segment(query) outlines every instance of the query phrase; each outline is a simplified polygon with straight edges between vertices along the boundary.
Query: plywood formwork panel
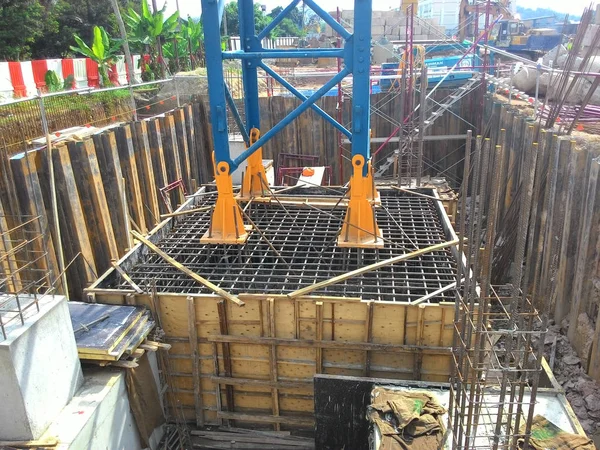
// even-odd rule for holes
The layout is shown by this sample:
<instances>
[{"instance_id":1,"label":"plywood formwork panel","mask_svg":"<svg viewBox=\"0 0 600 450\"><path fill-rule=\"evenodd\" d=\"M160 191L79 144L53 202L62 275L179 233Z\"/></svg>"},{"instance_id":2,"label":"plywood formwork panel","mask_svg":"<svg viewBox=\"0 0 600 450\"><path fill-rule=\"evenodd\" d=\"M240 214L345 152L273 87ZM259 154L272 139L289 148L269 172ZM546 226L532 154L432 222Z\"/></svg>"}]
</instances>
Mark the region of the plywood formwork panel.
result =
<instances>
[{"instance_id":1,"label":"plywood formwork panel","mask_svg":"<svg viewBox=\"0 0 600 450\"><path fill-rule=\"evenodd\" d=\"M146 294L134 294L128 299L151 308L166 335L165 340L172 345L169 358L175 381L169 395L170 415L182 413L190 420L207 424L231 423L236 424L251 423L272 424L275 429L282 426L312 427L313 399L312 377L318 373L432 381L447 381L450 374L450 352L454 312L454 303L430 301L417 305L399 301L389 294L390 301L378 301L349 296L325 294L291 298L282 293L268 292L235 292L246 305L241 308L214 295L201 292L201 285L168 294L160 288L154 298ZM88 291L100 302L123 302L127 299L115 288L114 275L106 274ZM136 247L119 262L131 276L135 271L135 258L146 260L152 256L146 247ZM172 222L168 222L148 238L158 245L170 236ZM455 237L442 205L436 205L433 214L440 216L441 226L450 230L444 238L449 240ZM422 291L397 285L398 299L408 295L418 298ZM423 225L418 218L406 225L420 231ZM199 203L191 199L182 208L197 208ZM189 282L184 278L174 278L176 285ZM423 260L417 260L415 268L422 271ZM195 336L198 345L194 347L190 340ZM170 278L172 268L166 268Z\"/></svg>"}]
</instances>

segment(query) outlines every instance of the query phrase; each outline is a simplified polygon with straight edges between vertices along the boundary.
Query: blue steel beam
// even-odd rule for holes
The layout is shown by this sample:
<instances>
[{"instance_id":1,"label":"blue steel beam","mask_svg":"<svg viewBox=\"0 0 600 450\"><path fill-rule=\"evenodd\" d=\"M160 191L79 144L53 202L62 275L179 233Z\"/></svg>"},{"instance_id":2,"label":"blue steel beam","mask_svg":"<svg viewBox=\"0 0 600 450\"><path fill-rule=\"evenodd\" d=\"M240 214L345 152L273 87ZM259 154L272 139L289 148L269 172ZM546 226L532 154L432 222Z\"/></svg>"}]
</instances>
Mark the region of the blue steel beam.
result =
<instances>
[{"instance_id":1,"label":"blue steel beam","mask_svg":"<svg viewBox=\"0 0 600 450\"><path fill-rule=\"evenodd\" d=\"M257 60L253 59L242 62L242 70L244 93L244 98L246 117L246 127L248 131L254 128L260 129L259 92L258 87ZM255 35L255 24L253 0L238 0L239 27L241 48L248 54L261 49L261 45Z\"/></svg>"},{"instance_id":2,"label":"blue steel beam","mask_svg":"<svg viewBox=\"0 0 600 450\"><path fill-rule=\"evenodd\" d=\"M370 92L371 26L372 0L354 0L354 33L352 37L353 82L352 91L352 131L353 135L352 148L352 156L359 155L364 156L363 176L367 175L368 168L366 163L370 158ZM306 3L313 0L305 0Z\"/></svg>"},{"instance_id":3,"label":"blue steel beam","mask_svg":"<svg viewBox=\"0 0 600 450\"><path fill-rule=\"evenodd\" d=\"M233 162L231 171L235 170L240 164L268 141L303 112L309 108L320 98L342 80L342 79L350 73L347 68L343 68L341 72L340 72L319 89L305 101L295 109L266 133L256 142L237 157Z\"/></svg>"},{"instance_id":4,"label":"blue steel beam","mask_svg":"<svg viewBox=\"0 0 600 450\"><path fill-rule=\"evenodd\" d=\"M231 51L223 52L223 59L244 59L248 60L255 59L267 59L290 58L311 58L326 57L331 58L340 57L344 57L345 50L334 48L332 49L295 49L279 50L263 49L259 51L253 51L249 52L243 51Z\"/></svg>"},{"instance_id":5,"label":"blue steel beam","mask_svg":"<svg viewBox=\"0 0 600 450\"><path fill-rule=\"evenodd\" d=\"M330 15L319 6L312 0L304 0L304 4L310 8L330 26L334 30L345 40L348 40L352 35L340 24ZM369 20L371 19L372 11L369 11L368 16ZM355 6L355 21L356 23L356 10ZM355 26L355 34L356 32L356 24ZM368 30L370 31L370 25ZM356 7L356 0L355 1L355 5ZM369 34L369 40L370 38L370 33Z\"/></svg>"},{"instance_id":6,"label":"blue steel beam","mask_svg":"<svg viewBox=\"0 0 600 450\"><path fill-rule=\"evenodd\" d=\"M205 25L204 33L206 42L212 45L205 45L205 55L208 83L208 90L210 105L210 110L215 158L217 162L225 161L231 165L227 124L227 118L226 103L223 74L223 66L221 46L220 19L222 12L219 7L224 2L220 0L201 0L202 8L202 21Z\"/></svg>"},{"instance_id":7,"label":"blue steel beam","mask_svg":"<svg viewBox=\"0 0 600 450\"><path fill-rule=\"evenodd\" d=\"M300 0L294 0L285 8L257 35L258 40L260 41L268 35L287 15L296 7Z\"/></svg>"},{"instance_id":8,"label":"blue steel beam","mask_svg":"<svg viewBox=\"0 0 600 450\"><path fill-rule=\"evenodd\" d=\"M308 98L300 92L270 67L264 63L260 62L259 65L266 72L298 98L305 102ZM352 133L348 130L336 120L315 104L310 107L327 121L331 124L351 140L352 138Z\"/></svg>"}]
</instances>

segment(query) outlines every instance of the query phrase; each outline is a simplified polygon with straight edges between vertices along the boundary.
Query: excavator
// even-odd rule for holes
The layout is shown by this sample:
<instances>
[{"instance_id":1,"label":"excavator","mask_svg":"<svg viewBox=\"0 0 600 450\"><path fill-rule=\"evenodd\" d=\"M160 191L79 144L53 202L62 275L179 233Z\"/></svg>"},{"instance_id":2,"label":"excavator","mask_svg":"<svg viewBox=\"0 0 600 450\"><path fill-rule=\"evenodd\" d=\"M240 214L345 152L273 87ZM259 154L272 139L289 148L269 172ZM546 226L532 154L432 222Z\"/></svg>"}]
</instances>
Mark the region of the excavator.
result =
<instances>
[{"instance_id":1,"label":"excavator","mask_svg":"<svg viewBox=\"0 0 600 450\"><path fill-rule=\"evenodd\" d=\"M459 29L458 36L461 41L468 36L473 36L477 13L484 14L489 6L490 23L497 17L502 15L502 19L495 24L489 34L487 44L505 51L535 60L562 42L562 35L552 28L535 28L527 29L524 23L514 17L509 7L510 0L502 0L490 2L485 1L472 3L468 0L461 0L459 11Z\"/></svg>"}]
</instances>

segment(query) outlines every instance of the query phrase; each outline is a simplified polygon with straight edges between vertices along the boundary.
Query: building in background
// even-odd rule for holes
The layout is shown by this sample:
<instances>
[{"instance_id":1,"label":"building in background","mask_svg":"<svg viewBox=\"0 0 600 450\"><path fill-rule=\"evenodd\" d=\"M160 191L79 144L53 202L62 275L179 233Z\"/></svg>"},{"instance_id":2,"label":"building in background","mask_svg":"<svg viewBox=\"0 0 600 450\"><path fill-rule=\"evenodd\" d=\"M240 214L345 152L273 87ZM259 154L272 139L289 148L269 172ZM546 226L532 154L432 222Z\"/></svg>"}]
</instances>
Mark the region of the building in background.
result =
<instances>
[{"instance_id":1,"label":"building in background","mask_svg":"<svg viewBox=\"0 0 600 450\"><path fill-rule=\"evenodd\" d=\"M460 0L420 0L418 4L418 16L423 19L429 19L436 22L445 29L446 34L453 35L458 28Z\"/></svg>"}]
</instances>

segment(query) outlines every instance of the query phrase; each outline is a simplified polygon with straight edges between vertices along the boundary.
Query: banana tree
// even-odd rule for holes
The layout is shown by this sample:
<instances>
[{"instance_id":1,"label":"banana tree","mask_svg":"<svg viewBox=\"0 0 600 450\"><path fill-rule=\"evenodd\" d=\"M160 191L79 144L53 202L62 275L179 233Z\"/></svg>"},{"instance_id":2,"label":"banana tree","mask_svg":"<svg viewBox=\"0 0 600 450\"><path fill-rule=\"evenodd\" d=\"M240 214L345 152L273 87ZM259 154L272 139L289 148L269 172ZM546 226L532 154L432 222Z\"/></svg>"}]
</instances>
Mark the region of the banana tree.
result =
<instances>
[{"instance_id":1,"label":"banana tree","mask_svg":"<svg viewBox=\"0 0 600 450\"><path fill-rule=\"evenodd\" d=\"M146 1L141 1L141 15L130 7L124 19L129 29L129 42L143 51L149 54L153 60L157 55L158 63L162 74L164 77L164 66L162 50L162 42L171 39L176 35L179 16L177 12L165 19L164 14L166 5L160 10L155 12L151 12Z\"/></svg>"},{"instance_id":2,"label":"banana tree","mask_svg":"<svg viewBox=\"0 0 600 450\"><path fill-rule=\"evenodd\" d=\"M112 86L108 73L109 68L116 62L116 54L122 43L118 40L111 39L104 27L94 26L93 31L93 40L91 48L79 36L73 35L78 46L70 46L71 50L91 59L98 64L98 70L102 86Z\"/></svg>"},{"instance_id":3,"label":"banana tree","mask_svg":"<svg viewBox=\"0 0 600 450\"><path fill-rule=\"evenodd\" d=\"M196 65L196 56L202 47L203 39L203 27L200 21L196 22L188 16L188 20L180 20L180 30L176 34L171 41L167 42L164 46L164 53L167 58L172 59L183 59L187 61L185 64L188 68L194 69Z\"/></svg>"}]
</instances>

